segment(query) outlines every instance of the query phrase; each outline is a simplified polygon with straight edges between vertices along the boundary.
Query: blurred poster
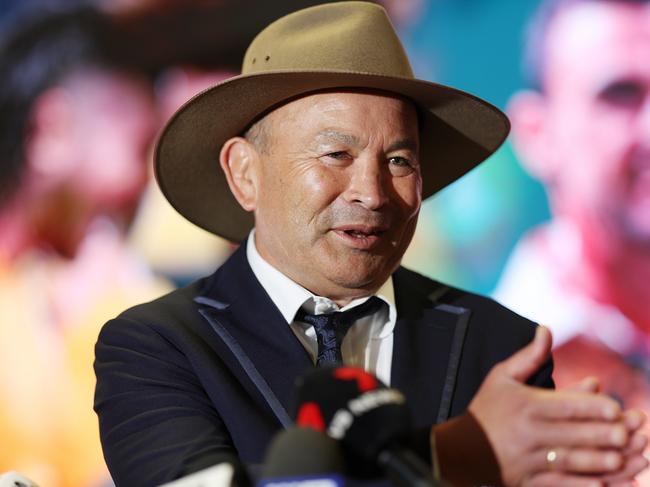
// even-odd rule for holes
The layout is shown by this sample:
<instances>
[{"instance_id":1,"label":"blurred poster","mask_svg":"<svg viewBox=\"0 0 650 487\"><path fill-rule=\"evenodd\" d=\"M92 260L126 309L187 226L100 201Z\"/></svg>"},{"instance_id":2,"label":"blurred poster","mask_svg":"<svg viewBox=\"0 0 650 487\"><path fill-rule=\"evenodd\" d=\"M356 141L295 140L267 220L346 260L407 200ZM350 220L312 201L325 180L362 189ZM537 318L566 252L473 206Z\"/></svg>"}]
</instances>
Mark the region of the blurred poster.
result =
<instances>
[{"instance_id":1,"label":"blurred poster","mask_svg":"<svg viewBox=\"0 0 650 487\"><path fill-rule=\"evenodd\" d=\"M261 25L309 2L251 2L207 1L33 1L0 3L0 344L0 471L18 470L45 487L83 487L111 485L100 450L93 400L93 347L102 324L126 308L211 272L234 248L184 221L170 208L151 179L151 147L156 133L177 107L195 93L236 72L244 48ZM396 20L418 77L468 89L507 111L513 123L512 137L490 160L424 204L416 235L403 264L444 282L492 296L520 314L550 327L555 335L556 382L562 387L590 374L601 376L604 390L628 406L650 410L648 384L650 369L650 80L650 2L605 0L502 0L411 0L383 2ZM15 18L17 4L37 7Z\"/></svg>"}]
</instances>

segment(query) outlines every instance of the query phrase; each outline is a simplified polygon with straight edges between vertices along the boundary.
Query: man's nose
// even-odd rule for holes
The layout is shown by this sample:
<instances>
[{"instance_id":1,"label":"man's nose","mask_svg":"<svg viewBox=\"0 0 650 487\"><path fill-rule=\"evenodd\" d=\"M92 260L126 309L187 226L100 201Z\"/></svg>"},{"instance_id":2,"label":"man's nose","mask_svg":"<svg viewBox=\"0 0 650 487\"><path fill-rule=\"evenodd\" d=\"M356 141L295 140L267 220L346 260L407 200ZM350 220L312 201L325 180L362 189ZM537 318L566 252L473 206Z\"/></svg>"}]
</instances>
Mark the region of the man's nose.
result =
<instances>
[{"instance_id":1,"label":"man's nose","mask_svg":"<svg viewBox=\"0 0 650 487\"><path fill-rule=\"evenodd\" d=\"M359 203L369 210L375 210L380 208L388 202L388 194L387 189L388 180L385 166L378 157L366 157L355 160L350 169L351 173L348 186L345 195L347 201L355 203Z\"/></svg>"}]
</instances>

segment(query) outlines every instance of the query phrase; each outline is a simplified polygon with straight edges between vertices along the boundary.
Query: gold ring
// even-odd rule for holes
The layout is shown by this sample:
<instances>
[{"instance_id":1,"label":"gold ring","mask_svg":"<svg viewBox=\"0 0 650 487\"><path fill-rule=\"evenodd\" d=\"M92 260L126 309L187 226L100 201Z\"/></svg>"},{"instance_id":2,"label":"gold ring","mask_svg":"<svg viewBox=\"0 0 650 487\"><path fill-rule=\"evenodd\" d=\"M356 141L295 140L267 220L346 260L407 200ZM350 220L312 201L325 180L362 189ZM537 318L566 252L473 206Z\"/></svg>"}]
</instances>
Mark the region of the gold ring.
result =
<instances>
[{"instance_id":1,"label":"gold ring","mask_svg":"<svg viewBox=\"0 0 650 487\"><path fill-rule=\"evenodd\" d=\"M557 462L558 455L556 451L552 449L549 449L546 455L546 459L547 465L549 470L554 470L555 464L556 460Z\"/></svg>"}]
</instances>

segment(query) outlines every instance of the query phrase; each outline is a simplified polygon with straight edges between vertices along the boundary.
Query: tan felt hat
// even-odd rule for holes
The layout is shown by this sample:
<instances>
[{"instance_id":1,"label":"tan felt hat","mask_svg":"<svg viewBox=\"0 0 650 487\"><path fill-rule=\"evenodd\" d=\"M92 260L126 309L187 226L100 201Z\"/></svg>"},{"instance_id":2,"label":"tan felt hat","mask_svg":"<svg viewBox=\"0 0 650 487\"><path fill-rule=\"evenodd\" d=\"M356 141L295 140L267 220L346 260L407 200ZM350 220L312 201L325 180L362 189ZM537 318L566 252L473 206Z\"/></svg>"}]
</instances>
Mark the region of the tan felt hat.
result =
<instances>
[{"instance_id":1,"label":"tan felt hat","mask_svg":"<svg viewBox=\"0 0 650 487\"><path fill-rule=\"evenodd\" d=\"M294 12L272 23L253 40L245 55L241 74L206 90L191 99L178 110L164 128L155 150L155 174L162 191L173 207L191 222L215 234L236 242L243 240L254 225L253 216L241 208L231 193L219 164L219 153L225 141L244 132L256 118L290 99L316 91L337 88L385 90L411 99L420 109L421 159L424 199L457 179L491 155L504 141L509 131L509 120L500 110L473 95L445 86L415 78L404 50L383 8L367 2L349 1L321 5Z\"/></svg>"}]
</instances>

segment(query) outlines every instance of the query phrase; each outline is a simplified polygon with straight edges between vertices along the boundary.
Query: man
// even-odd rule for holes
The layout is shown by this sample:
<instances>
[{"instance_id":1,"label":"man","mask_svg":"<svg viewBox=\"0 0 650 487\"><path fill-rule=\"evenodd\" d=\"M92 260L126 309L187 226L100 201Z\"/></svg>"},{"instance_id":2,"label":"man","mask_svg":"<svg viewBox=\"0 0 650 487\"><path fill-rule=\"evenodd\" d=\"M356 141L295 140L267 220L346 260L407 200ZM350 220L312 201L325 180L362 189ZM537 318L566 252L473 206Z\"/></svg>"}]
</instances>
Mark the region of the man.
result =
<instances>
[{"instance_id":1,"label":"man","mask_svg":"<svg viewBox=\"0 0 650 487\"><path fill-rule=\"evenodd\" d=\"M158 123L149 76L131 63L131 50L120 50L121 34L110 26L105 17L89 8L60 8L52 11L39 4L36 13L25 3L3 23L0 42L0 330L0 438L0 472L17 469L40 484L56 487L100 485L108 476L95 430L96 418L88 409L94 388L94 376L86 365L92 358L99 320L105 321L118 310L161 293L168 288L153 278L123 242L147 176L146 153Z\"/></svg>"},{"instance_id":2,"label":"man","mask_svg":"<svg viewBox=\"0 0 650 487\"><path fill-rule=\"evenodd\" d=\"M131 309L103 327L96 349L96 406L106 460L117 485L155 485L218 462L224 454L236 454L244 463L259 464L270 439L280 428L289 426L295 379L314 367L339 362L361 366L405 393L416 425L434 436L441 473L456 485L503 483L507 485L601 485L601 481L627 481L646 465L639 453L646 441L635 432L642 422L636 412L621 413L615 401L593 393L595 384L583 383L574 391L559 393L524 386L524 382L550 387L549 333L486 299L447 287L398 266L414 232L421 200L453 181L497 149L509 131L506 117L487 103L453 89L414 79L405 53L382 8L363 2L342 2L298 11L271 24L254 39L245 56L242 73L194 98L176 113L161 136L156 153L157 178L165 196L182 215L205 229L243 244L215 274L154 302ZM331 321L359 314L349 331Z\"/></svg>"},{"instance_id":3,"label":"man","mask_svg":"<svg viewBox=\"0 0 650 487\"><path fill-rule=\"evenodd\" d=\"M600 373L605 390L630 406L650 410L650 389L646 380L649 360L650 306L650 182L650 68L646 61L650 51L650 1L586 1L548 1L538 15L529 44L529 60L538 90L518 93L510 104L516 146L530 172L546 185L554 218L525 237L512 258L495 297L527 317L549 324L558 340L556 354L556 379L562 384L572 381L576 375Z\"/></svg>"},{"instance_id":4,"label":"man","mask_svg":"<svg viewBox=\"0 0 650 487\"><path fill-rule=\"evenodd\" d=\"M528 170L546 186L553 216L551 221L527 234L512 255L495 297L526 317L546 323L553 329L557 347L554 353L556 366L555 379L561 385L573 382L577 376L598 373L605 391L622 401L625 406L650 410L650 387L647 376L650 353L650 285L650 87L650 3L646 1L564 1L544 2L533 23L528 44L529 67L536 90L518 93L508 108L513 120L515 146Z\"/></svg>"}]
</instances>

